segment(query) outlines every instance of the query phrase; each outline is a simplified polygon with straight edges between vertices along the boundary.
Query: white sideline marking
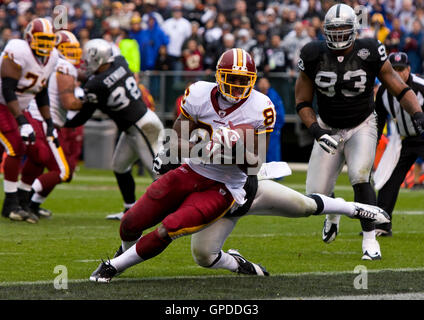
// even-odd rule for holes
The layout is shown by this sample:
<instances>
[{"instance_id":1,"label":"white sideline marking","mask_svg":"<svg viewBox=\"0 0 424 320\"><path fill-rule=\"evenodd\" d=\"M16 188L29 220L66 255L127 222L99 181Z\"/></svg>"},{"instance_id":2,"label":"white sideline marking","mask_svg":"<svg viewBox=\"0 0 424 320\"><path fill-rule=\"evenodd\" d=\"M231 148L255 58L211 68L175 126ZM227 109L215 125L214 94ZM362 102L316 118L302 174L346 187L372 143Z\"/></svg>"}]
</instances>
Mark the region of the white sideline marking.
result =
<instances>
[{"instance_id":1,"label":"white sideline marking","mask_svg":"<svg viewBox=\"0 0 424 320\"><path fill-rule=\"evenodd\" d=\"M112 282L123 281L135 282L142 281L169 280L182 279L217 279L221 278L225 279L231 277L236 277L240 279L239 275L233 275L212 275L194 276L196 275L188 276L171 276L161 277L139 278L114 278ZM326 276L331 275L352 274L356 274L351 270L346 271L340 271L318 272L285 273L275 274L270 275L272 276L300 277L305 276ZM52 284L54 280L47 281L30 281L4 282L0 283L0 287L14 286L19 285L33 285ZM402 268L394 269L390 268L380 269L372 269L368 270L368 273L377 273L386 271L399 272L403 272L424 271L424 267L419 268ZM89 282L89 276L85 279L72 279L68 280L68 283L78 283Z\"/></svg>"},{"instance_id":2,"label":"white sideline marking","mask_svg":"<svg viewBox=\"0 0 424 320\"><path fill-rule=\"evenodd\" d=\"M326 296L304 297L283 297L276 300L424 300L424 292L417 292L415 293L410 293L388 294L357 295L343 296Z\"/></svg>"}]
</instances>

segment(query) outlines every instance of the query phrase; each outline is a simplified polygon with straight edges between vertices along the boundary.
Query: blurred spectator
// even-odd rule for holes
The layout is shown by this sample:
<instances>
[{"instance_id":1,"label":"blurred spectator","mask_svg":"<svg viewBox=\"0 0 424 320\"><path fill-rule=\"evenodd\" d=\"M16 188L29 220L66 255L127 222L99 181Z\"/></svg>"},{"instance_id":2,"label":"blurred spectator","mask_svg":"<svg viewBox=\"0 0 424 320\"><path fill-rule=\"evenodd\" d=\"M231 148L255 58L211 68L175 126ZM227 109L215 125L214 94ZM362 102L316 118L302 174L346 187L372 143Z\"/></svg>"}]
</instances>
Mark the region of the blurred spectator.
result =
<instances>
[{"instance_id":1,"label":"blurred spectator","mask_svg":"<svg viewBox=\"0 0 424 320\"><path fill-rule=\"evenodd\" d=\"M412 26L412 31L405 36L401 41L400 46L401 50L407 53L411 68L411 73L416 73L420 74L422 71L422 61L421 50L423 38L422 26L419 20L414 20Z\"/></svg>"},{"instance_id":2,"label":"blurred spectator","mask_svg":"<svg viewBox=\"0 0 424 320\"><path fill-rule=\"evenodd\" d=\"M140 73L140 53L139 46L137 41L129 38L128 31L124 30L122 31L122 35L118 45L121 55L124 56L128 64L130 70L134 73Z\"/></svg>"},{"instance_id":3,"label":"blurred spectator","mask_svg":"<svg viewBox=\"0 0 424 320\"><path fill-rule=\"evenodd\" d=\"M197 41L193 39L190 39L187 45L187 50L186 48L183 52L183 60L184 70L187 71L199 71L203 69L203 56L204 52L202 47L198 45Z\"/></svg>"},{"instance_id":4,"label":"blurred spectator","mask_svg":"<svg viewBox=\"0 0 424 320\"><path fill-rule=\"evenodd\" d=\"M110 32L105 32L102 37L105 40L109 43L112 49L113 54L114 56L119 55L120 55L120 51L118 46L115 42Z\"/></svg>"},{"instance_id":5,"label":"blurred spectator","mask_svg":"<svg viewBox=\"0 0 424 320\"><path fill-rule=\"evenodd\" d=\"M85 14L82 9L80 5L75 5L74 8L74 13L72 17L71 15L70 22L70 31L74 33L74 34L78 34L79 33L81 29L85 28L85 24L86 18Z\"/></svg>"},{"instance_id":6,"label":"blurred spectator","mask_svg":"<svg viewBox=\"0 0 424 320\"><path fill-rule=\"evenodd\" d=\"M266 60L264 68L264 72L286 72L289 66L289 63L285 49L283 48L281 39L278 34L274 34L271 38L270 45L266 50L266 57L265 55Z\"/></svg>"},{"instance_id":7,"label":"blurred spectator","mask_svg":"<svg viewBox=\"0 0 424 320\"><path fill-rule=\"evenodd\" d=\"M323 20L324 16L324 14L322 10L321 9L321 2L316 0L308 0L308 8L305 14L304 13L303 19L311 19L316 17L317 18L321 20Z\"/></svg>"},{"instance_id":8,"label":"blurred spectator","mask_svg":"<svg viewBox=\"0 0 424 320\"><path fill-rule=\"evenodd\" d=\"M257 43L249 50L254 61L258 71L264 71L264 68L266 60L266 49L268 45L267 42L267 37L266 32L262 31L258 31L256 34Z\"/></svg>"},{"instance_id":9,"label":"blurred spectator","mask_svg":"<svg viewBox=\"0 0 424 320\"><path fill-rule=\"evenodd\" d=\"M196 21L192 21L191 24L192 31L191 36L186 39L183 45L183 50L187 48L187 43L191 40L195 40L200 47L201 45L203 51L204 51L203 44L203 38L200 31L200 24Z\"/></svg>"},{"instance_id":10,"label":"blurred spectator","mask_svg":"<svg viewBox=\"0 0 424 320\"><path fill-rule=\"evenodd\" d=\"M391 32L389 34L384 43L386 47L387 52L389 53L393 52L397 52L401 49L399 49L400 42L404 35L404 31L401 26L400 20L397 18L395 18L392 23L393 28Z\"/></svg>"},{"instance_id":11,"label":"blurred spectator","mask_svg":"<svg viewBox=\"0 0 424 320\"><path fill-rule=\"evenodd\" d=\"M172 62L172 70L182 70L182 64L181 60L182 52L182 46L184 42L191 34L191 25L189 21L183 17L182 12L182 8L181 3L178 1L173 4L172 10L172 18L167 19L163 24L163 28L164 32L169 36L169 42L167 48L168 54Z\"/></svg>"},{"instance_id":12,"label":"blurred spectator","mask_svg":"<svg viewBox=\"0 0 424 320\"><path fill-rule=\"evenodd\" d=\"M266 95L270 98L275 107L276 115L276 119L273 132L270 134L270 138L269 145L273 147L267 149L266 162L277 161L282 161L281 138L281 130L285 123L285 111L284 104L281 98L275 89L272 88L268 79L264 77L258 80L257 85L257 90Z\"/></svg>"},{"instance_id":13,"label":"blurred spectator","mask_svg":"<svg viewBox=\"0 0 424 320\"><path fill-rule=\"evenodd\" d=\"M169 19L172 15L171 9L170 9L168 0L158 0L157 3L157 8L156 12L157 12L161 15L164 20Z\"/></svg>"},{"instance_id":14,"label":"blurred spectator","mask_svg":"<svg viewBox=\"0 0 424 320\"><path fill-rule=\"evenodd\" d=\"M147 28L141 31L137 39L138 45L139 43L141 61L140 66L142 71L148 70L152 70L155 68L156 60L158 56L159 48L164 45L165 46L169 44L169 39L168 37L158 24L154 15L153 14L149 14L147 25Z\"/></svg>"},{"instance_id":15,"label":"blurred spectator","mask_svg":"<svg viewBox=\"0 0 424 320\"><path fill-rule=\"evenodd\" d=\"M214 70L216 65L216 62L219 57L219 49L221 44L222 36L222 30L215 25L215 19L211 19L207 21L205 26L205 30L203 34L203 41L205 53L204 60L204 65L205 69L209 69Z\"/></svg>"},{"instance_id":16,"label":"blurred spectator","mask_svg":"<svg viewBox=\"0 0 424 320\"><path fill-rule=\"evenodd\" d=\"M283 39L283 47L286 51L291 65L296 65L298 60L301 48L307 43L311 41L311 39L308 35L306 31L303 23L299 21L294 24L294 30L290 31Z\"/></svg>"},{"instance_id":17,"label":"blurred spectator","mask_svg":"<svg viewBox=\"0 0 424 320\"><path fill-rule=\"evenodd\" d=\"M380 42L384 43L386 39L390 32L389 28L386 27L383 15L380 13L376 13L372 16L371 21L372 25L371 28L374 34L374 38L378 39Z\"/></svg>"},{"instance_id":18,"label":"blurred spectator","mask_svg":"<svg viewBox=\"0 0 424 320\"><path fill-rule=\"evenodd\" d=\"M168 54L167 53L167 47L164 45L162 45L159 49L158 56L156 60L156 62L154 70L163 71L173 70L172 69L172 61Z\"/></svg>"},{"instance_id":19,"label":"blurred spectator","mask_svg":"<svg viewBox=\"0 0 424 320\"><path fill-rule=\"evenodd\" d=\"M405 29L408 32L412 31L412 24L414 19L415 11L412 0L403 0L402 7L401 11L398 16L401 22L401 24Z\"/></svg>"},{"instance_id":20,"label":"blurred spectator","mask_svg":"<svg viewBox=\"0 0 424 320\"><path fill-rule=\"evenodd\" d=\"M209 69L214 70L215 70L217 62L219 58L222 54L223 53L228 50L236 47L235 42L236 44L236 40L235 37L232 33L228 33L222 37L222 43L219 45L213 58L213 62L209 67Z\"/></svg>"},{"instance_id":21,"label":"blurred spectator","mask_svg":"<svg viewBox=\"0 0 424 320\"><path fill-rule=\"evenodd\" d=\"M236 43L236 47L239 48L243 49L248 52L249 52L251 48L255 45L256 45L257 41L253 39L252 38L248 29L240 29L238 33Z\"/></svg>"}]
</instances>

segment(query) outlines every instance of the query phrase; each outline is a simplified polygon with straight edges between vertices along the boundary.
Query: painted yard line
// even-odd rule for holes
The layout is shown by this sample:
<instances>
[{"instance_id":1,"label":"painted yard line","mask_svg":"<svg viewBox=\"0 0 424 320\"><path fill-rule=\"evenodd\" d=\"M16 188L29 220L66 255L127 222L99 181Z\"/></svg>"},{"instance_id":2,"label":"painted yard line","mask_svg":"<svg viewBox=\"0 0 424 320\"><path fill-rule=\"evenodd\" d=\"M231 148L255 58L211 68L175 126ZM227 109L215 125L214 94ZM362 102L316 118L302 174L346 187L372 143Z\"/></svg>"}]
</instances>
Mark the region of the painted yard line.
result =
<instances>
[{"instance_id":1,"label":"painted yard line","mask_svg":"<svg viewBox=\"0 0 424 320\"><path fill-rule=\"evenodd\" d=\"M424 300L424 292L417 292L415 293L410 293L388 294L376 294L370 295L362 294L364 295L344 296L326 296L304 297L282 297L275 300Z\"/></svg>"},{"instance_id":2,"label":"painted yard line","mask_svg":"<svg viewBox=\"0 0 424 320\"><path fill-rule=\"evenodd\" d=\"M116 178L112 176L111 177L99 176L95 176L86 175L82 176L75 176L73 179L74 182L83 181L102 182L116 182ZM136 182L140 182L151 183L152 181L152 179L147 177L134 177L134 179Z\"/></svg>"},{"instance_id":3,"label":"painted yard line","mask_svg":"<svg viewBox=\"0 0 424 320\"><path fill-rule=\"evenodd\" d=\"M220 275L178 276L153 277L147 278L114 278L114 282L124 281L135 282L142 281L146 281L184 279L189 279L193 280L200 279L219 279L221 278L226 279L230 277L236 277L240 280L240 275L233 275ZM327 276L349 274L356 274L351 269L346 271L313 272L287 273L273 274L270 276L300 277L305 276ZM16 286L21 285L34 285L53 284L53 280L47 281L32 281L2 282L0 283L0 287ZM424 271L424 267L420 268L401 268L395 269L391 268L377 269L369 269L367 273L376 273L388 271L395 272L407 272ZM72 279L68 280L68 283L80 283L89 282L88 278L83 279Z\"/></svg>"}]
</instances>

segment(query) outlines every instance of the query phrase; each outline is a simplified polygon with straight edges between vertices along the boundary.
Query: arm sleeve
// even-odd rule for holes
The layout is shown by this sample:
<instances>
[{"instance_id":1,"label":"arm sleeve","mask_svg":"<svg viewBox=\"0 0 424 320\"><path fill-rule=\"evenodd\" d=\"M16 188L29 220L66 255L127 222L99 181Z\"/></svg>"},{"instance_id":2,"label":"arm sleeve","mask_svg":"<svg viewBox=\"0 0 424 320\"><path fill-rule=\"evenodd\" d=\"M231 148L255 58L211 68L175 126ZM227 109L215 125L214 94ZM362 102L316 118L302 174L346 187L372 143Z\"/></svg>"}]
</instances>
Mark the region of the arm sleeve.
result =
<instances>
[{"instance_id":1,"label":"arm sleeve","mask_svg":"<svg viewBox=\"0 0 424 320\"><path fill-rule=\"evenodd\" d=\"M49 98L48 91L47 87L44 87L40 92L36 94L35 98L38 108L51 104L49 102Z\"/></svg>"},{"instance_id":2,"label":"arm sleeve","mask_svg":"<svg viewBox=\"0 0 424 320\"><path fill-rule=\"evenodd\" d=\"M89 103L85 103L80 111L71 119L66 121L65 126L64 124L65 127L74 128L83 125L86 121L90 119L96 109L96 105L94 104Z\"/></svg>"}]
</instances>

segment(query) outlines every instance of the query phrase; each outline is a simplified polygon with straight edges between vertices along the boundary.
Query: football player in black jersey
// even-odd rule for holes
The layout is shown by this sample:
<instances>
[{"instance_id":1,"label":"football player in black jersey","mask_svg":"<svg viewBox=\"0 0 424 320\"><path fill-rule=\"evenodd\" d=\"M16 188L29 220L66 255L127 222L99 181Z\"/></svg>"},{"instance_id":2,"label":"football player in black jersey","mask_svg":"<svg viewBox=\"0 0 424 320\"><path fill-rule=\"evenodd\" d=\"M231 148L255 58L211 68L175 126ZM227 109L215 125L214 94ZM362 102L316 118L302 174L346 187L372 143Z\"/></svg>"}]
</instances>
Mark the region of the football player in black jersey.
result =
<instances>
[{"instance_id":1,"label":"football player in black jersey","mask_svg":"<svg viewBox=\"0 0 424 320\"><path fill-rule=\"evenodd\" d=\"M86 71L90 75L84 86L85 101L81 110L74 118L66 123L65 127L76 127L82 125L91 117L95 110L99 109L113 120L121 133L113 155L112 167L124 201L124 212L130 208L136 201L135 194L135 183L131 173L133 165L139 158L154 179L156 177L152 169L154 155L158 153L160 146L159 135L164 126L155 113L145 106L138 85L123 56L113 56L111 47L104 39L94 39L87 42L83 49L83 59Z\"/></svg>"},{"instance_id":2,"label":"football player in black jersey","mask_svg":"<svg viewBox=\"0 0 424 320\"><path fill-rule=\"evenodd\" d=\"M325 17L324 24L325 41L312 41L302 48L298 64L299 74L295 88L296 108L299 116L315 140L308 168L306 186L306 193L318 193L330 195L334 190L335 182L345 163L347 164L349 179L354 191L354 201L376 205L375 191L370 183L370 176L375 154L377 139L377 129L373 89L376 76L400 102L403 108L412 115L417 127L422 128L424 123L424 115L414 93L401 79L393 69L387 58L385 46L375 39L356 39L358 28L357 16L352 8L344 4L336 4L329 9ZM360 220L363 231L362 260L374 260L381 259L380 247L375 237L375 227L373 223ZM339 228L339 216L327 215L322 232L323 241L328 243L334 240ZM317 114L314 110L312 102L315 94L317 99Z\"/></svg>"}]
</instances>

